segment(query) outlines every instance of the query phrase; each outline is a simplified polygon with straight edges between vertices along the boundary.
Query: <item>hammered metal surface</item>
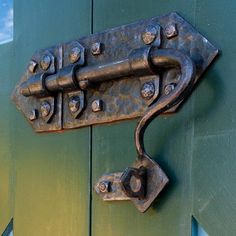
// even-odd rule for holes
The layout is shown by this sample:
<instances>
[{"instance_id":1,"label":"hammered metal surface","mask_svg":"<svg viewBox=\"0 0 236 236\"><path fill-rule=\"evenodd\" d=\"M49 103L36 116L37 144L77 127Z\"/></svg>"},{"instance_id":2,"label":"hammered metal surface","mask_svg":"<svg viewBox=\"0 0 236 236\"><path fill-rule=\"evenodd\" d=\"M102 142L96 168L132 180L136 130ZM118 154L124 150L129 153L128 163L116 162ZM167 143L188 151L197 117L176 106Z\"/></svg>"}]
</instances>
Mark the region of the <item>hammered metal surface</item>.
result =
<instances>
[{"instance_id":1,"label":"hammered metal surface","mask_svg":"<svg viewBox=\"0 0 236 236\"><path fill-rule=\"evenodd\" d=\"M18 109L22 111L26 118L30 123L33 128L36 132L61 130L62 128L61 112L62 104L62 95L63 94L59 93L54 96L48 96L43 98L33 97L35 96L26 97L21 94L21 89L20 84L28 80L32 75L37 74L44 74L42 73L54 74L59 69L60 63L58 63L58 59L61 57L60 52L60 46L54 47L49 49L43 50L38 51L33 55L32 60L36 62L40 62L42 55L50 53L54 56L54 58L49 68L45 73L38 65L34 72L26 71L22 78L20 82L16 87L12 94L12 98L16 105ZM40 114L40 108L42 100L44 101L47 100L49 101L53 111L50 112L50 123L47 119L45 120ZM30 115L32 112L34 109L38 115L36 119L30 121ZM54 59L57 58L57 60Z\"/></svg>"},{"instance_id":2,"label":"hammered metal surface","mask_svg":"<svg viewBox=\"0 0 236 236\"><path fill-rule=\"evenodd\" d=\"M197 68L197 73L195 81L197 81L206 68L207 68L219 51L210 43L188 23L176 13L170 13L170 14L141 21L128 25L126 25L88 36L75 41L70 42L44 50L37 52L32 58L35 62L39 63L41 57L45 51L50 51L55 57L55 65L57 70L72 64L68 57L71 46L82 45L84 56L79 60L78 65L85 66L100 65L106 63L119 61L127 58L131 50L144 47L142 36L148 26L153 25L159 30L151 45L163 48L168 48L177 49L191 57ZM68 96L60 95L60 93L55 93L56 111L52 118L50 123L43 123L41 118L29 122L37 132L54 130L69 129L95 124L112 122L127 119L137 118L144 115L150 105L141 97L140 92L142 84L142 78L136 77L127 77L99 83L85 91L85 107L78 118L73 117L64 104L68 104ZM13 99L18 107L28 119L29 112L38 107L38 98L32 97L25 97L20 93L19 84L13 94ZM160 73L160 78L161 82L158 88L158 97L163 96L165 86L171 83L177 83L180 76L180 72L177 68ZM175 25L178 34L173 37L166 37L163 31L169 23ZM104 107L103 111L94 113L91 108L91 104L95 99L99 99L103 101ZM91 53L91 48L94 43L100 43L102 47L101 53L95 55ZM33 75L27 70L20 83L29 79ZM42 73L41 69L37 67L34 74ZM169 111L173 112L177 109L178 105ZM159 77L159 71L156 76Z\"/></svg>"}]
</instances>

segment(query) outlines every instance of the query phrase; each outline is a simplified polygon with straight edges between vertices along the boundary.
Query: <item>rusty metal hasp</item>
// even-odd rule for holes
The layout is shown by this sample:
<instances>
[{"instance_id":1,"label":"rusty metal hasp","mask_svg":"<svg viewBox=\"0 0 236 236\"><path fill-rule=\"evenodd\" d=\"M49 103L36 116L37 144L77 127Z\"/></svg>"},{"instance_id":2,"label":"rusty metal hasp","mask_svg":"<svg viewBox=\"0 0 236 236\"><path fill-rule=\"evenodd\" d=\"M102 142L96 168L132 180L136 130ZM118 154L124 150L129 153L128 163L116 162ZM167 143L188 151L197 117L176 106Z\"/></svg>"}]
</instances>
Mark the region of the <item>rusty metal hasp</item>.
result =
<instances>
[{"instance_id":1,"label":"rusty metal hasp","mask_svg":"<svg viewBox=\"0 0 236 236\"><path fill-rule=\"evenodd\" d=\"M23 113L36 132L56 131L81 127L96 124L141 117L135 132L135 141L138 157L132 168L128 168L122 173L104 175L95 186L95 189L104 200L131 200L141 212L145 212L169 180L163 171L146 153L143 144L143 135L148 124L158 115L165 112L174 112L187 97L196 82L216 56L218 51L212 44L181 17L175 12L164 16L152 18L112 29L73 41L37 51L33 56L22 79L13 92L13 99L17 106Z\"/></svg>"}]
</instances>

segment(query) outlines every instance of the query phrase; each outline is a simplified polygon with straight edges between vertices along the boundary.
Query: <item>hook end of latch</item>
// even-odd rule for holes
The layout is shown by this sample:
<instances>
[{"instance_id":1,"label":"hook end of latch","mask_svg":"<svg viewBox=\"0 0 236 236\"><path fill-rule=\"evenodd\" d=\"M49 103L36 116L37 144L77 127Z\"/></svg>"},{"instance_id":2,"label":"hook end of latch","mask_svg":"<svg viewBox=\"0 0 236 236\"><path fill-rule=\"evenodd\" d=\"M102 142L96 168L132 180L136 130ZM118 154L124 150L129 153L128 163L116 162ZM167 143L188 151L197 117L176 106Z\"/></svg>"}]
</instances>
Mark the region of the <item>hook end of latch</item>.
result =
<instances>
[{"instance_id":1,"label":"hook end of latch","mask_svg":"<svg viewBox=\"0 0 236 236\"><path fill-rule=\"evenodd\" d=\"M117 201L128 200L132 201L136 208L142 213L146 212L159 194L168 183L169 179L164 172L157 163L147 156L143 158L138 160L134 163L133 167L126 168L124 172L112 173L103 175L95 185L94 189L99 196L105 201Z\"/></svg>"}]
</instances>

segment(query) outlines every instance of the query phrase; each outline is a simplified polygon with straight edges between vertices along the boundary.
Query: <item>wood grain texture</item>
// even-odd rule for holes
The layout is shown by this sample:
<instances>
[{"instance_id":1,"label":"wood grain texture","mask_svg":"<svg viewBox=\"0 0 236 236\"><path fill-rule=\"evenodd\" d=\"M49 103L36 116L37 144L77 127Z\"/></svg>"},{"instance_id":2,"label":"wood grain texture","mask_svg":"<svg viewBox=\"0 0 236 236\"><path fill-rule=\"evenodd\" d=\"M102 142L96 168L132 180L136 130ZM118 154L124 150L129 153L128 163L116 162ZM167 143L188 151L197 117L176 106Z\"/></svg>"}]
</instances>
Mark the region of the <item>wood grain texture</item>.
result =
<instances>
[{"instance_id":1,"label":"wood grain texture","mask_svg":"<svg viewBox=\"0 0 236 236\"><path fill-rule=\"evenodd\" d=\"M11 83L9 80L9 76L11 73L11 62L13 55L13 50L12 43L7 43L9 44L0 45L0 84L1 82L0 91L0 105L1 109L0 116L0 135L1 133L0 142L0 232L2 233L10 221L13 213L12 194L12 185L11 187L12 177L11 175L12 171L12 145L11 141L12 131L13 131L10 117L12 114L11 103L8 96L10 92L11 88Z\"/></svg>"},{"instance_id":2,"label":"wood grain texture","mask_svg":"<svg viewBox=\"0 0 236 236\"><path fill-rule=\"evenodd\" d=\"M11 217L14 217L14 235L22 236L63 235L88 235L89 227L89 151L90 140L89 128L63 133L35 134L23 116L16 109L14 105L10 100L10 96L15 84L20 78L30 58L35 50L82 36L90 33L90 1L50 1L46 0L36 1L21 0L14 3L14 40L10 52L1 53L1 78L0 97L1 111L0 121L1 127L1 148L0 153L1 167L4 163L4 172L0 173L1 184L5 182L4 188L0 190L4 201L0 203L1 209L1 230L5 228Z\"/></svg>"},{"instance_id":3,"label":"wood grain texture","mask_svg":"<svg viewBox=\"0 0 236 236\"><path fill-rule=\"evenodd\" d=\"M126 235L133 236L146 235L150 236L163 235L190 235L191 229L191 187L190 182L192 137L193 133L192 104L192 100L189 100L177 115L171 116L163 116L155 119L148 129L146 134L145 141L147 149L150 154L160 165L170 178L170 183L150 210L144 214L139 213L131 202L103 202L94 192L92 206L92 235L95 236L121 236ZM132 164L136 157L134 142L134 132L137 121L129 121L106 126L97 126L93 128L93 149L92 153L93 167L92 169L93 179L94 184L100 176L105 173L121 171ZM173 11L177 11L193 23L195 6L194 1L136 1L120 1L94 0L94 31L97 31L153 16L158 16Z\"/></svg>"},{"instance_id":4,"label":"wood grain texture","mask_svg":"<svg viewBox=\"0 0 236 236\"><path fill-rule=\"evenodd\" d=\"M221 54L216 62L205 75L195 94L195 109L193 162L192 163L193 168L192 175L194 189L193 194L193 214L209 235L223 236L236 235L236 227L235 223L236 213L236 162L235 155L236 151L235 146L236 138L235 134L236 126L235 119L236 115L235 104L235 94L236 82L235 78L236 40L236 30L235 26L236 20L236 2L232 0L223 1L203 0L199 0L196 9L196 27L203 32L207 38L220 49Z\"/></svg>"}]
</instances>

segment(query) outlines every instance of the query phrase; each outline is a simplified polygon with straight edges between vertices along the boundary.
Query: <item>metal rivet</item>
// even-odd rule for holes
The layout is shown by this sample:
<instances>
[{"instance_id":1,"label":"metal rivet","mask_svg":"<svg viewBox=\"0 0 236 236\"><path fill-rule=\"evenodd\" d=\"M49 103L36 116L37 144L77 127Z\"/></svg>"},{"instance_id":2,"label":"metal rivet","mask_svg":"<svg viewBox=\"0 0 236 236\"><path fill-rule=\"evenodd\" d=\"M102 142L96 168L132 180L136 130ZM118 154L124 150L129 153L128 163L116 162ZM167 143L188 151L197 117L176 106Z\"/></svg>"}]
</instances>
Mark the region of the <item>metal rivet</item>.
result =
<instances>
[{"instance_id":1,"label":"metal rivet","mask_svg":"<svg viewBox=\"0 0 236 236\"><path fill-rule=\"evenodd\" d=\"M165 34L168 39L173 37L177 36L178 32L177 31L176 25L174 24L170 24L166 26L165 30Z\"/></svg>"},{"instance_id":2,"label":"metal rivet","mask_svg":"<svg viewBox=\"0 0 236 236\"><path fill-rule=\"evenodd\" d=\"M29 120L32 121L36 120L37 118L37 110L35 109L33 109L30 114L29 116Z\"/></svg>"},{"instance_id":3,"label":"metal rivet","mask_svg":"<svg viewBox=\"0 0 236 236\"><path fill-rule=\"evenodd\" d=\"M98 100L94 100L92 103L92 111L95 112L101 111L102 109L103 104L102 100L96 99Z\"/></svg>"},{"instance_id":4,"label":"metal rivet","mask_svg":"<svg viewBox=\"0 0 236 236\"><path fill-rule=\"evenodd\" d=\"M91 51L93 55L97 55L101 54L101 43L99 42L95 42L97 43L93 43L91 47Z\"/></svg>"},{"instance_id":5,"label":"metal rivet","mask_svg":"<svg viewBox=\"0 0 236 236\"><path fill-rule=\"evenodd\" d=\"M38 63L33 60L32 59L29 63L28 68L29 72L34 73L38 64L36 64Z\"/></svg>"},{"instance_id":6,"label":"metal rivet","mask_svg":"<svg viewBox=\"0 0 236 236\"><path fill-rule=\"evenodd\" d=\"M75 63L76 62L80 59L81 55L81 49L78 47L74 47L70 49L70 51L69 58L71 63Z\"/></svg>"},{"instance_id":7,"label":"metal rivet","mask_svg":"<svg viewBox=\"0 0 236 236\"><path fill-rule=\"evenodd\" d=\"M149 100L150 99L154 96L155 92L155 86L153 82L147 82L145 83L144 83L141 89L141 96L145 99Z\"/></svg>"},{"instance_id":8,"label":"metal rivet","mask_svg":"<svg viewBox=\"0 0 236 236\"><path fill-rule=\"evenodd\" d=\"M48 69L51 64L51 57L50 56L45 54L46 55L43 55L41 60L40 63L41 68L45 71Z\"/></svg>"},{"instance_id":9,"label":"metal rivet","mask_svg":"<svg viewBox=\"0 0 236 236\"><path fill-rule=\"evenodd\" d=\"M110 182L108 181L102 181L104 182L100 182L98 187L100 192L105 193L110 191Z\"/></svg>"},{"instance_id":10,"label":"metal rivet","mask_svg":"<svg viewBox=\"0 0 236 236\"><path fill-rule=\"evenodd\" d=\"M42 117L44 117L44 118L48 116L50 112L51 108L51 106L49 102L45 101L41 103L41 105L40 109Z\"/></svg>"},{"instance_id":11,"label":"metal rivet","mask_svg":"<svg viewBox=\"0 0 236 236\"><path fill-rule=\"evenodd\" d=\"M169 93L175 89L175 85L173 84L169 84L165 86L164 91L165 95L171 94Z\"/></svg>"},{"instance_id":12,"label":"metal rivet","mask_svg":"<svg viewBox=\"0 0 236 236\"><path fill-rule=\"evenodd\" d=\"M80 98L78 96L74 96L72 97L71 97L68 104L69 106L70 111L73 113L77 112L79 110L80 106Z\"/></svg>"},{"instance_id":13,"label":"metal rivet","mask_svg":"<svg viewBox=\"0 0 236 236\"><path fill-rule=\"evenodd\" d=\"M83 81L79 81L79 85L82 90L86 90L87 89L89 85L89 81L87 80L81 80Z\"/></svg>"},{"instance_id":14,"label":"metal rivet","mask_svg":"<svg viewBox=\"0 0 236 236\"><path fill-rule=\"evenodd\" d=\"M148 45L149 44L150 44L154 41L156 37L158 32L156 27L151 25L149 26L145 29L145 31L142 35L142 39L144 43Z\"/></svg>"}]
</instances>

